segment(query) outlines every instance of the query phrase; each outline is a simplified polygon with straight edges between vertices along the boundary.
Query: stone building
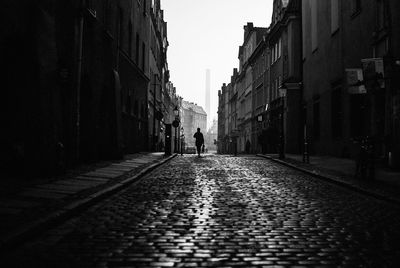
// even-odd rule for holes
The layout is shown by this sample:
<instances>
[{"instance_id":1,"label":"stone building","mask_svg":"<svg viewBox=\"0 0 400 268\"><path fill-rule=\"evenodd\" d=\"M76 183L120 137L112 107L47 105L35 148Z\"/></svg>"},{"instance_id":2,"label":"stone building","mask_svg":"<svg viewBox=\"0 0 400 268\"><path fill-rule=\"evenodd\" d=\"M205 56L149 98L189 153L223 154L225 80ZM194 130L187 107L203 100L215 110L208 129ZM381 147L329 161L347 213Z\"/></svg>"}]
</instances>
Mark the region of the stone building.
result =
<instances>
[{"instance_id":1,"label":"stone building","mask_svg":"<svg viewBox=\"0 0 400 268\"><path fill-rule=\"evenodd\" d=\"M279 151L297 153L301 151L302 126L300 109L301 105L301 81L302 77L301 68L301 1L274 1L272 19L269 28L258 28L249 23L244 27L245 31L244 43L239 49L239 72L235 73L228 91L229 99L228 119L227 123L219 122L220 125L228 124L228 131L229 141L238 153L247 151L251 153L267 152L272 153ZM223 134L219 133L219 142L223 142Z\"/></svg>"},{"instance_id":2,"label":"stone building","mask_svg":"<svg viewBox=\"0 0 400 268\"><path fill-rule=\"evenodd\" d=\"M150 44L149 55L150 82L148 86L148 96L149 118L148 130L149 144L149 150L154 151L163 150L160 146L163 142L163 134L162 117L167 116L166 112L168 110L164 104L164 96L167 96L167 101L169 95L171 95L172 89L168 88L169 77L169 73L167 61L167 50L168 46L167 33L167 25L164 19L163 11L160 5L160 0L151 1L150 18L150 36L149 40Z\"/></svg>"},{"instance_id":3,"label":"stone building","mask_svg":"<svg viewBox=\"0 0 400 268\"><path fill-rule=\"evenodd\" d=\"M237 144L238 144L237 140L239 131L238 130L238 125L237 121L238 113L238 102L237 100L238 94L236 81L238 76L238 72L237 68L234 68L230 81L228 85L228 118L229 152L230 154L234 154L238 151Z\"/></svg>"},{"instance_id":4,"label":"stone building","mask_svg":"<svg viewBox=\"0 0 400 268\"><path fill-rule=\"evenodd\" d=\"M264 37L257 45L257 46L249 60L249 63L252 68L253 89L252 94L252 129L251 142L253 145L252 152L257 153L265 152L266 148L266 139L265 135L267 123L267 105L270 101L269 96L269 90L270 86L269 79L269 70L270 66L269 62L270 52L269 47L267 44L267 39ZM268 33L268 29L266 34Z\"/></svg>"},{"instance_id":5,"label":"stone building","mask_svg":"<svg viewBox=\"0 0 400 268\"><path fill-rule=\"evenodd\" d=\"M168 82L166 87L163 92L162 97L162 112L164 115L160 122L160 139L159 144L167 146L167 145L171 148L171 152L179 152L180 148L180 139L181 129L183 125L182 113L182 98L176 94L176 90L172 82ZM171 140L170 144L166 144L166 136L170 133L166 133L167 129L167 125L170 125L171 131ZM174 126L173 123L175 119L179 124ZM160 147L157 149L164 152L164 148Z\"/></svg>"},{"instance_id":6,"label":"stone building","mask_svg":"<svg viewBox=\"0 0 400 268\"><path fill-rule=\"evenodd\" d=\"M245 41L239 49L240 66L236 78L225 86L229 100L228 109L225 108L225 93L221 91L219 106L219 112L228 114L224 122L219 122L219 143L226 142L227 135L231 144L238 140L237 149L242 153L249 136L252 144L250 152L260 152L260 142L266 138L268 145L265 152L294 153L304 152L303 141L308 141L310 153L355 158L361 147L354 141L370 136L375 146L375 155L379 162L394 167L400 166L400 90L400 36L399 32L400 22L397 18L400 13L400 2L392 0L353 0L349 1L339 0L326 1L310 0L299 1L295 0L288 1L274 0L271 24L260 42L253 43L246 41L253 27L250 23L245 28ZM224 132L227 123L228 133Z\"/></svg>"},{"instance_id":7,"label":"stone building","mask_svg":"<svg viewBox=\"0 0 400 268\"><path fill-rule=\"evenodd\" d=\"M237 112L238 138L237 140L238 144L238 152L252 152L254 149L254 144L252 144L252 137L253 103L252 99L253 95L252 93L253 89L253 76L252 67L249 63L249 60L256 48L258 43L262 41L263 37L266 32L266 28L254 27L252 22L244 26L244 39L243 43L239 48L239 52L238 56L239 60L239 70L236 82L238 97L237 95L238 108Z\"/></svg>"},{"instance_id":8,"label":"stone building","mask_svg":"<svg viewBox=\"0 0 400 268\"><path fill-rule=\"evenodd\" d=\"M217 152L223 154L233 154L238 150L237 145L238 147L238 134L237 113L238 105L237 98L238 94L236 81L238 76L238 72L237 68L234 68L230 81L226 86L225 82L219 91L218 114L217 126L218 130L217 141Z\"/></svg>"},{"instance_id":9,"label":"stone building","mask_svg":"<svg viewBox=\"0 0 400 268\"><path fill-rule=\"evenodd\" d=\"M149 66L149 56L150 38L149 33L150 21L149 17L152 7L149 0L133 1L125 1L121 0L113 3L115 6L113 15L113 8L106 9L106 16L111 16L111 20L115 20L116 34L115 42L117 40L118 56L116 59L116 68L120 77L121 93L121 118L123 154L147 150L148 144L148 119L147 92L150 79ZM98 1L98 6L94 6L94 10L98 10L111 1ZM96 76L95 72L91 76ZM110 30L113 24L110 24ZM88 141L82 144L87 144ZM91 2L96 3L96 1Z\"/></svg>"},{"instance_id":10,"label":"stone building","mask_svg":"<svg viewBox=\"0 0 400 268\"><path fill-rule=\"evenodd\" d=\"M157 82L163 86L169 79L165 53L167 45L165 24L162 20L160 1L142 0L138 1L108 0L74 1L59 0L41 1L16 1L6 0L2 8L1 21L1 61L7 68L1 75L2 87L5 93L2 103L5 134L6 138L2 139L2 165L14 171L13 166L24 167L17 169L40 173L59 171L67 166L82 162L87 162L120 157L124 154L149 150L149 85L154 79L154 69L158 70ZM154 48L154 30L162 36L157 41L158 50L150 63L149 55ZM158 18L158 25L150 18Z\"/></svg>"},{"instance_id":11,"label":"stone building","mask_svg":"<svg viewBox=\"0 0 400 268\"><path fill-rule=\"evenodd\" d=\"M308 139L310 140L312 152L316 154L327 154L343 157L356 157L360 147L353 141L362 137L374 137L376 157L386 163L399 166L400 161L399 102L399 30L399 22L397 18L400 13L399 2L390 0L346 1L337 0L331 1L304 0L302 4L303 18L303 70L305 111L307 115Z\"/></svg>"},{"instance_id":12,"label":"stone building","mask_svg":"<svg viewBox=\"0 0 400 268\"><path fill-rule=\"evenodd\" d=\"M301 107L301 85L302 78L301 67L301 1L295 0L287 1L275 0L274 2L271 23L266 39L270 54L268 62L269 82L269 102L267 114L267 134L270 140L273 139L268 149L273 152L278 150L283 157L285 152L298 153L301 151L301 140L302 136L300 107Z\"/></svg>"},{"instance_id":13,"label":"stone building","mask_svg":"<svg viewBox=\"0 0 400 268\"><path fill-rule=\"evenodd\" d=\"M214 119L212 124L210 128L207 130L207 134L205 136L205 145L208 151L217 151L217 145L216 141L218 140L218 120Z\"/></svg>"},{"instance_id":14,"label":"stone building","mask_svg":"<svg viewBox=\"0 0 400 268\"><path fill-rule=\"evenodd\" d=\"M227 107L227 102L226 101L228 97L228 91L225 83L224 83L221 88L222 89L218 91L218 104L219 102L217 114L218 112L218 135L217 152L221 154L226 154L228 150L228 146L229 132L228 134L225 127L229 124L226 120L228 112Z\"/></svg>"},{"instance_id":15,"label":"stone building","mask_svg":"<svg viewBox=\"0 0 400 268\"><path fill-rule=\"evenodd\" d=\"M195 139L192 137L197 130L199 127L204 136L205 136L207 129L207 115L203 108L192 102L182 101L182 116L181 114L182 125L185 137L185 146L191 146L189 147L195 146Z\"/></svg>"}]
</instances>

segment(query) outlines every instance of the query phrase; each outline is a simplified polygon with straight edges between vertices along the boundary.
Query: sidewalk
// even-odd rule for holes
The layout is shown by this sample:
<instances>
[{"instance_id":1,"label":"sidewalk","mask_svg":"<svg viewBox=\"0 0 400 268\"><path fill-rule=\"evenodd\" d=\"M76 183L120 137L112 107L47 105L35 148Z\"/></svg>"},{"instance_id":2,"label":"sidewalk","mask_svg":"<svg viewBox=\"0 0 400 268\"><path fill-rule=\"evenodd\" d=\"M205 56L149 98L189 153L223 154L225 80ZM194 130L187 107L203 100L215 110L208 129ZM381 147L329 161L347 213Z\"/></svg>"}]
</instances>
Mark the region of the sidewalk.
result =
<instances>
[{"instance_id":1,"label":"sidewalk","mask_svg":"<svg viewBox=\"0 0 400 268\"><path fill-rule=\"evenodd\" d=\"M1 191L0 204L0 238L0 248L7 247L17 243L41 230L47 228L72 216L81 210L99 200L112 194L138 179L148 172L176 156L165 157L163 153L139 153L125 156L123 160L97 163L87 167L70 170L64 175L45 179L34 179L24 183L16 181L13 185L11 180L5 181Z\"/></svg>"},{"instance_id":2,"label":"sidewalk","mask_svg":"<svg viewBox=\"0 0 400 268\"><path fill-rule=\"evenodd\" d=\"M363 181L354 177L355 169L356 164L354 160L327 156L310 156L310 164L302 163L303 155L285 154L286 158L282 160L278 158L278 154L267 154L265 155L259 154L257 155L274 161L309 174L315 177L321 178L340 185L348 187L354 190L368 194L380 199L400 204L400 173L389 169L377 167L376 170L375 180L371 181Z\"/></svg>"}]
</instances>

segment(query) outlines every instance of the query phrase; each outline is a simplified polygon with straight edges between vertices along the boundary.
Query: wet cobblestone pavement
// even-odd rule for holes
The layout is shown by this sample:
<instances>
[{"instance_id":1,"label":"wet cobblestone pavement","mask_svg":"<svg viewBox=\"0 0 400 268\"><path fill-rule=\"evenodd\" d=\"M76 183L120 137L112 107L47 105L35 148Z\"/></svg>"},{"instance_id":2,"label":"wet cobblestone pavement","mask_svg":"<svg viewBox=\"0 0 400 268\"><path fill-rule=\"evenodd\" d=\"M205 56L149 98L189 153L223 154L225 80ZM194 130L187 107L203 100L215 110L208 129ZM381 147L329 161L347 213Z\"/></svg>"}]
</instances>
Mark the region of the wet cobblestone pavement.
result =
<instances>
[{"instance_id":1,"label":"wet cobblestone pavement","mask_svg":"<svg viewBox=\"0 0 400 268\"><path fill-rule=\"evenodd\" d=\"M177 157L113 197L96 205L82 215L44 234L35 241L26 244L13 252L7 254L8 267L211 267L267 267L272 266L291 267L330 267L400 267L400 207L351 191L308 176L262 158L254 157L235 157L208 155L200 159L192 155Z\"/></svg>"}]
</instances>

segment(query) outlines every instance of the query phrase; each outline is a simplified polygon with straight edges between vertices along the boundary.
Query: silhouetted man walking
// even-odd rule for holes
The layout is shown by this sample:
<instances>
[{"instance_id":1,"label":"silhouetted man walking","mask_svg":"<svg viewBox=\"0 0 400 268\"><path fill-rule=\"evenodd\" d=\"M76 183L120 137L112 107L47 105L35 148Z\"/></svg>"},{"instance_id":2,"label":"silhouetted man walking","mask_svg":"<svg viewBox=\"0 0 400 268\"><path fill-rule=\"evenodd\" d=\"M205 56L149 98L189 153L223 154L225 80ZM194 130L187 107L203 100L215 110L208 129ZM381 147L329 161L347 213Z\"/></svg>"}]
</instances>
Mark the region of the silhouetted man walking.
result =
<instances>
[{"instance_id":1,"label":"silhouetted man walking","mask_svg":"<svg viewBox=\"0 0 400 268\"><path fill-rule=\"evenodd\" d=\"M200 128L197 128L197 132L193 136L196 140L195 144L197 149L198 157L200 157L201 150L202 146L204 143L204 139L203 135L200 131Z\"/></svg>"}]
</instances>

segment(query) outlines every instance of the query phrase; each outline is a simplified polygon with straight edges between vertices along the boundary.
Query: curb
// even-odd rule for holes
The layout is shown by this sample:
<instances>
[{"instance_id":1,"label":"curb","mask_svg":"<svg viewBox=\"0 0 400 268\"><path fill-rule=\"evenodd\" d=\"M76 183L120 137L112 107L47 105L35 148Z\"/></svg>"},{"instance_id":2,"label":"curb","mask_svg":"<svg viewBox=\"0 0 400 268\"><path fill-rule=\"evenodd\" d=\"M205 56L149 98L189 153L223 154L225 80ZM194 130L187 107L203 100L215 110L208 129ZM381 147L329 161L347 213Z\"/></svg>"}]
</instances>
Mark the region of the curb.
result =
<instances>
[{"instance_id":1,"label":"curb","mask_svg":"<svg viewBox=\"0 0 400 268\"><path fill-rule=\"evenodd\" d=\"M0 245L0 250L4 252L4 251L12 249L22 242L33 238L42 232L59 224L78 214L92 205L122 190L126 187L142 178L150 172L174 158L178 154L173 154L166 158L145 168L135 175L108 187L81 199L69 204L46 216L40 219L26 225L11 233L5 237L1 238Z\"/></svg>"},{"instance_id":2,"label":"curb","mask_svg":"<svg viewBox=\"0 0 400 268\"><path fill-rule=\"evenodd\" d=\"M256 156L268 159L272 161L291 168L316 178L321 179L334 184L340 186L347 188L356 192L370 196L380 200L388 202L393 203L400 206L400 200L393 198L371 191L355 186L350 183L343 182L338 180L333 176L328 175L313 171L308 170L304 168L299 167L295 165L269 156L258 154Z\"/></svg>"}]
</instances>

